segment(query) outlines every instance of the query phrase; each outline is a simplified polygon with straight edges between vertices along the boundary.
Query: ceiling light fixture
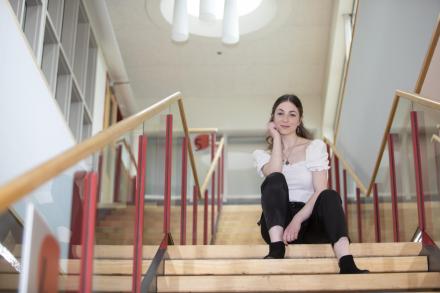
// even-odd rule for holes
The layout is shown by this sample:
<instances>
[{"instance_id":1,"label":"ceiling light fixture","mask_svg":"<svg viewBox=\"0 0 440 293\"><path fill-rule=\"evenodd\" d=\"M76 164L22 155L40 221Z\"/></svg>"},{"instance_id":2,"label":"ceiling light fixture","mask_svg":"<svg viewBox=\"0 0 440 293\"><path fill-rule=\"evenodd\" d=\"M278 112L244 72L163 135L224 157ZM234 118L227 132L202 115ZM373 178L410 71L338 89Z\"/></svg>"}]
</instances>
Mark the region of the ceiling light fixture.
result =
<instances>
[{"instance_id":1,"label":"ceiling light fixture","mask_svg":"<svg viewBox=\"0 0 440 293\"><path fill-rule=\"evenodd\" d=\"M199 36L214 38L220 38L224 44L229 45L237 44L240 40L241 36L259 30L265 26L274 18L277 9L277 0L161 0L159 6L161 13L164 18L172 27L171 34L171 39L177 43L188 41L189 33ZM158 7L153 4L148 4L149 8ZM148 3L156 3L147 0L144 0Z\"/></svg>"},{"instance_id":2,"label":"ceiling light fixture","mask_svg":"<svg viewBox=\"0 0 440 293\"><path fill-rule=\"evenodd\" d=\"M173 41L178 42L184 42L188 40L189 33L188 26L187 0L175 0L174 3L173 19L172 28L172 33L171 37Z\"/></svg>"},{"instance_id":3,"label":"ceiling light fixture","mask_svg":"<svg viewBox=\"0 0 440 293\"><path fill-rule=\"evenodd\" d=\"M238 4L238 0L225 0L224 12L223 25L222 38L222 42L226 44L231 45L238 43L239 39L239 23Z\"/></svg>"}]
</instances>

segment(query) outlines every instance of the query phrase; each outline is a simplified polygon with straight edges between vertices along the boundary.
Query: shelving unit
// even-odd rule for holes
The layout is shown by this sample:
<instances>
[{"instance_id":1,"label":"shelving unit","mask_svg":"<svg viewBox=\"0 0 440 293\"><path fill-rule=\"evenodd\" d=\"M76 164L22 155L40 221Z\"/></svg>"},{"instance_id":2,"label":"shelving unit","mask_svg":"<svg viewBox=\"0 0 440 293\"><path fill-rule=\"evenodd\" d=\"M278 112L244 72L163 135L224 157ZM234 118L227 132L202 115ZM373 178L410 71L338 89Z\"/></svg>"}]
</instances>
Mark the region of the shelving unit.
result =
<instances>
[{"instance_id":1,"label":"shelving unit","mask_svg":"<svg viewBox=\"0 0 440 293\"><path fill-rule=\"evenodd\" d=\"M81 97L80 96L79 92L75 84L73 84L72 88L70 105L69 114L69 125L77 141L80 141L81 135L82 126L84 109Z\"/></svg>"},{"instance_id":2,"label":"shelving unit","mask_svg":"<svg viewBox=\"0 0 440 293\"><path fill-rule=\"evenodd\" d=\"M90 36L90 28L88 20L82 3L80 3L78 18L76 39L75 46L75 52L74 73L78 82L81 92L84 93L85 91L85 82L87 65L88 49L88 44Z\"/></svg>"},{"instance_id":3,"label":"shelving unit","mask_svg":"<svg viewBox=\"0 0 440 293\"><path fill-rule=\"evenodd\" d=\"M56 35L58 40L60 39L62 26L63 11L64 5L64 0L48 0L47 8L48 12L48 16L54 26Z\"/></svg>"},{"instance_id":4,"label":"shelving unit","mask_svg":"<svg viewBox=\"0 0 440 293\"><path fill-rule=\"evenodd\" d=\"M78 142L87 138L91 135L92 126L97 56L97 45L85 7L81 0L9 0L25 34L45 77L53 95L59 106L74 136Z\"/></svg>"},{"instance_id":5,"label":"shelving unit","mask_svg":"<svg viewBox=\"0 0 440 293\"><path fill-rule=\"evenodd\" d=\"M58 60L59 52L58 41L55 35L54 29L49 19L47 19L46 22L44 37L42 59L41 65L43 72L45 75L51 89L52 93L55 93L56 82L57 74Z\"/></svg>"},{"instance_id":6,"label":"shelving unit","mask_svg":"<svg viewBox=\"0 0 440 293\"><path fill-rule=\"evenodd\" d=\"M70 102L70 95L71 91L72 79L70 72L69 66L67 64L66 58L62 49L60 52L58 61L57 84L56 89L56 93L55 97L65 117L68 117Z\"/></svg>"},{"instance_id":7,"label":"shelving unit","mask_svg":"<svg viewBox=\"0 0 440 293\"><path fill-rule=\"evenodd\" d=\"M94 34L90 34L88 45L88 56L86 73L85 92L86 104L89 110L93 113L94 107L93 102L94 102L93 98L94 96L96 71L97 53L98 50L96 41L93 35Z\"/></svg>"}]
</instances>

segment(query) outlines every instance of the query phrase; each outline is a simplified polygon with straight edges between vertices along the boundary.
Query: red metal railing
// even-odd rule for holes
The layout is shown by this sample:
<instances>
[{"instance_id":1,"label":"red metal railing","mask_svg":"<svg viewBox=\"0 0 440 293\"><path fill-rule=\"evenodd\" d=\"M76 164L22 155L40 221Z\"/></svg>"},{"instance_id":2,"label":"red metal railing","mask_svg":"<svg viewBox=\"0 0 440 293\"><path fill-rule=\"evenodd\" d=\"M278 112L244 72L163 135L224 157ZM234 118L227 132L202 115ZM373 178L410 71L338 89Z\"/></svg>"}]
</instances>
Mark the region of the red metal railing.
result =
<instances>
[{"instance_id":1,"label":"red metal railing","mask_svg":"<svg viewBox=\"0 0 440 293\"><path fill-rule=\"evenodd\" d=\"M83 209L82 227L81 248L81 259L80 282L80 287L79 292L92 292L93 268L93 259L94 245L95 229L97 194L98 185L97 184L97 174L94 172L88 172L84 178L84 186Z\"/></svg>"},{"instance_id":2,"label":"red metal railing","mask_svg":"<svg viewBox=\"0 0 440 293\"><path fill-rule=\"evenodd\" d=\"M362 242L362 216L361 211L362 211L361 207L360 190L359 188L356 188L356 197L357 215L357 222L358 236L358 240L361 244Z\"/></svg>"},{"instance_id":3,"label":"red metal railing","mask_svg":"<svg viewBox=\"0 0 440 293\"><path fill-rule=\"evenodd\" d=\"M378 195L377 184L374 184L373 189L373 199L374 215L375 235L375 241L377 242L381 242L380 220L379 201Z\"/></svg>"},{"instance_id":4,"label":"red metal railing","mask_svg":"<svg viewBox=\"0 0 440 293\"><path fill-rule=\"evenodd\" d=\"M182 164L181 175L182 173L181 180L181 209L180 232L180 244L185 246L186 242L186 230L187 208L187 162L188 142L188 138L184 136L182 143Z\"/></svg>"},{"instance_id":5,"label":"red metal railing","mask_svg":"<svg viewBox=\"0 0 440 293\"><path fill-rule=\"evenodd\" d=\"M416 111L410 111L411 125L411 132L415 177L415 181L417 197L417 206L418 228L421 232L423 244L435 245L433 241L426 231L425 208L425 201L423 187L423 174L421 162L420 146L419 135L418 116ZM399 232L399 207L397 185L395 159L394 134L389 133L387 138L389 165L391 204L393 235L393 241L397 242L401 241L401 236ZM381 242L381 226L380 203L377 184L375 183L372 188L373 196L374 227L375 242ZM362 220L362 203L360 194L360 190L357 186L355 189L355 199L357 215L357 230L359 242L363 241ZM347 179L346 169L342 169L343 183L343 201L346 221L348 226L349 217L348 216L348 202ZM331 189L332 183L332 172L335 172L335 188L339 190L339 157L335 154L333 155L334 165L334 169L329 172L329 186ZM328 150L330 149L328 144Z\"/></svg>"},{"instance_id":6,"label":"red metal railing","mask_svg":"<svg viewBox=\"0 0 440 293\"><path fill-rule=\"evenodd\" d=\"M136 191L135 204L135 225L134 234L133 257L132 291L133 292L141 292L141 291L142 255L143 227L144 220L144 204L145 184L146 162L147 139L146 135L140 135L139 138L137 173Z\"/></svg>"},{"instance_id":7,"label":"red metal railing","mask_svg":"<svg viewBox=\"0 0 440 293\"><path fill-rule=\"evenodd\" d=\"M398 201L397 194L396 173L395 169L394 148L394 143L392 134L390 133L388 136L388 152L389 156L390 176L391 201L392 207L392 211L393 233L393 238L395 242L399 242L400 237L399 236L398 208L397 205Z\"/></svg>"}]
</instances>

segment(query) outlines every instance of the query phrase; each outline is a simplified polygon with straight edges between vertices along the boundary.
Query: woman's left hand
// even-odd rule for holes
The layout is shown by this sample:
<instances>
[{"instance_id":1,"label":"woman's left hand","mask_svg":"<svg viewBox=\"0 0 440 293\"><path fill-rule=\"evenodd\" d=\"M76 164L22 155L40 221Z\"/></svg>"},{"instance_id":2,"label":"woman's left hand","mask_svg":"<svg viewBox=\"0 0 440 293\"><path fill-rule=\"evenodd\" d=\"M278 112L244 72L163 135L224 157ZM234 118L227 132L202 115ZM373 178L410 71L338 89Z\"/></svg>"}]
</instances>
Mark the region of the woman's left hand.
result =
<instances>
[{"instance_id":1,"label":"woman's left hand","mask_svg":"<svg viewBox=\"0 0 440 293\"><path fill-rule=\"evenodd\" d=\"M298 237L299 232L301 227L302 220L298 213L297 213L289 224L284 231L283 237L283 241L285 245L288 245L288 241L289 242L295 241Z\"/></svg>"}]
</instances>

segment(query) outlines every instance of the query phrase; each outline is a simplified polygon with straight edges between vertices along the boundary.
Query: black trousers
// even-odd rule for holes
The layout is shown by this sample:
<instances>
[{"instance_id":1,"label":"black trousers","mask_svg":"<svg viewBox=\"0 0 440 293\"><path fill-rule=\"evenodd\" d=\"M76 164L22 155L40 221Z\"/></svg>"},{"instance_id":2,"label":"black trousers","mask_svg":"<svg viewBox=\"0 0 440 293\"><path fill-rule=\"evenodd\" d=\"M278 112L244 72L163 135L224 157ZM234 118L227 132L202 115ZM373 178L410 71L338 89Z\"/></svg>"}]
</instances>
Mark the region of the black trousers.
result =
<instances>
[{"instance_id":1,"label":"black trousers","mask_svg":"<svg viewBox=\"0 0 440 293\"><path fill-rule=\"evenodd\" d=\"M347 228L342 207L342 202L339 194L333 190L327 189L320 194L315 203L311 216L302 223L297 239L291 243L301 244L326 243L331 243L332 245L342 237L347 235ZM261 201L263 212L260 220L261 234L266 243L270 243L270 239L268 231L271 227L278 225L286 228L294 216L306 204L301 202L289 202L289 194L286 179L282 173L275 172L267 176L261 186L261 192L262 194Z\"/></svg>"}]
</instances>

